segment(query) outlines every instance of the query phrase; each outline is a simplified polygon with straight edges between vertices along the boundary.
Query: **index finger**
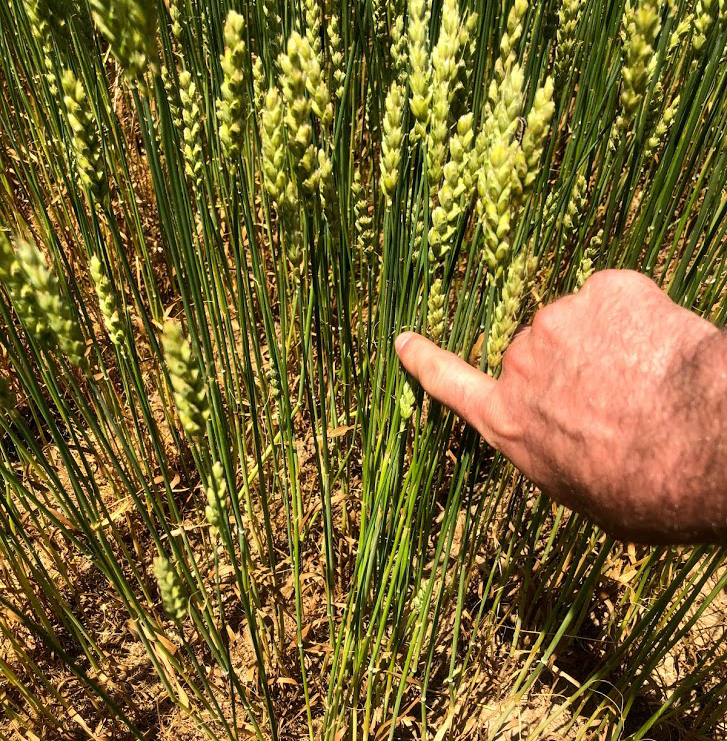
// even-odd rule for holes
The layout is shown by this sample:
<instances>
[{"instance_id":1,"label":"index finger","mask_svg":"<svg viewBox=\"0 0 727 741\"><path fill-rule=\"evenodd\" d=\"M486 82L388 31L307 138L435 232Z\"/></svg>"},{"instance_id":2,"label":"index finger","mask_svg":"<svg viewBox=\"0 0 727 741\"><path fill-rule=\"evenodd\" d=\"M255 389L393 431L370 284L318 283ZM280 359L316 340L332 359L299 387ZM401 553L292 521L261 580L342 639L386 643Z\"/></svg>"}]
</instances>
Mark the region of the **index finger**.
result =
<instances>
[{"instance_id":1,"label":"index finger","mask_svg":"<svg viewBox=\"0 0 727 741\"><path fill-rule=\"evenodd\" d=\"M413 375L428 394L449 408L471 425L492 445L499 449L504 425L504 415L498 397L496 380L476 369L454 354L442 349L427 339L413 332L404 332L397 337L395 345L397 353L406 370Z\"/></svg>"}]
</instances>

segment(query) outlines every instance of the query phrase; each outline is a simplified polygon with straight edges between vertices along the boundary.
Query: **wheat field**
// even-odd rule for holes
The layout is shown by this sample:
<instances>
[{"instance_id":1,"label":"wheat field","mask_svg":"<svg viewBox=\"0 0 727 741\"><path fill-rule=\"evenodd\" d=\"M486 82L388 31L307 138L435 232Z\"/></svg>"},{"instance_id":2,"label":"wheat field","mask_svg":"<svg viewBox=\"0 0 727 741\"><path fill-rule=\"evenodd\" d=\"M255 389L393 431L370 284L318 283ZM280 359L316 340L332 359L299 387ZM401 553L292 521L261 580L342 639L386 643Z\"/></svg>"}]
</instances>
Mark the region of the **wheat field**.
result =
<instances>
[{"instance_id":1,"label":"wheat field","mask_svg":"<svg viewBox=\"0 0 727 741\"><path fill-rule=\"evenodd\" d=\"M230 739L354 741L478 739L495 741L727 739L727 570L717 547L648 547L616 542L583 518L553 503L448 410L427 398L397 362L393 341L401 330L417 330L495 377L516 327L605 267L631 268L652 276L676 302L722 326L727 319L727 7L723 0L209 0L1 0L0 13L0 740Z\"/></svg>"}]
</instances>

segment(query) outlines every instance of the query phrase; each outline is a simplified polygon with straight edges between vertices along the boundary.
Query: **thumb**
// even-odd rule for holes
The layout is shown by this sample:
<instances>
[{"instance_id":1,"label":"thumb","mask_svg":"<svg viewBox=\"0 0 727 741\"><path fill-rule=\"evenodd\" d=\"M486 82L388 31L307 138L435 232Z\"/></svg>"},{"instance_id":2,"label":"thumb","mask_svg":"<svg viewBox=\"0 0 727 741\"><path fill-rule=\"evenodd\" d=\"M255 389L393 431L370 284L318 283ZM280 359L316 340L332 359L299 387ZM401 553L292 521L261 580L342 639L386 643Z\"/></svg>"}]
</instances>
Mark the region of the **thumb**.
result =
<instances>
[{"instance_id":1,"label":"thumb","mask_svg":"<svg viewBox=\"0 0 727 741\"><path fill-rule=\"evenodd\" d=\"M471 425L491 444L495 445L500 436L497 432L501 425L501 414L496 380L476 369L454 354L441 348L422 336L411 332L404 332L397 337L395 345L398 356L405 369L414 376L428 394L449 408Z\"/></svg>"}]
</instances>

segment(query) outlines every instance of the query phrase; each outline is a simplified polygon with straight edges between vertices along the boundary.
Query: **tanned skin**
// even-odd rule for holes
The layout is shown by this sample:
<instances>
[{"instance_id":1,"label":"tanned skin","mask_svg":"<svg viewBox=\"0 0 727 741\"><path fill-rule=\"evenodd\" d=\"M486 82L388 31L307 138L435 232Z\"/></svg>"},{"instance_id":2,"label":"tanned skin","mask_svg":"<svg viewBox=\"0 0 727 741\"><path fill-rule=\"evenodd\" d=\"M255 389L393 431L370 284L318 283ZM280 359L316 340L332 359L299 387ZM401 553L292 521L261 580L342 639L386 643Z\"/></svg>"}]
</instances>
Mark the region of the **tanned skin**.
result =
<instances>
[{"instance_id":1,"label":"tanned skin","mask_svg":"<svg viewBox=\"0 0 727 741\"><path fill-rule=\"evenodd\" d=\"M578 293L565 297L537 311L532 325L517 335L505 354L498 381L415 333L406 332L397 337L396 348L402 364L431 396L450 407L554 500L584 514L616 538L644 543L727 543L727 336L707 321L672 302L652 280L632 271L610 270L593 274Z\"/></svg>"}]
</instances>

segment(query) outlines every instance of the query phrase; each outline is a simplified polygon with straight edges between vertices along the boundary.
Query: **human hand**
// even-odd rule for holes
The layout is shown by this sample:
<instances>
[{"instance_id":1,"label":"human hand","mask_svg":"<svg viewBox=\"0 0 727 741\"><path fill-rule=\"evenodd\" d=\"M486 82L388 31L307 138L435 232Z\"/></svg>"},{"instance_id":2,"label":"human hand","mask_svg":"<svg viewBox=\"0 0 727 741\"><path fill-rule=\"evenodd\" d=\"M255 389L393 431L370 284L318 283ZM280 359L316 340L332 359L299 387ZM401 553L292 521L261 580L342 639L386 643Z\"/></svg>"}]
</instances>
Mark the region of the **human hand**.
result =
<instances>
[{"instance_id":1,"label":"human hand","mask_svg":"<svg viewBox=\"0 0 727 741\"><path fill-rule=\"evenodd\" d=\"M727 533L727 340L713 325L672 302L649 278L631 271L608 270L589 277L579 293L562 298L538 311L531 326L517 335L505 354L498 381L415 333L406 332L397 337L396 348L402 364L430 394L475 427L481 435L555 500L586 515L615 537L643 542L726 542Z\"/></svg>"}]
</instances>

